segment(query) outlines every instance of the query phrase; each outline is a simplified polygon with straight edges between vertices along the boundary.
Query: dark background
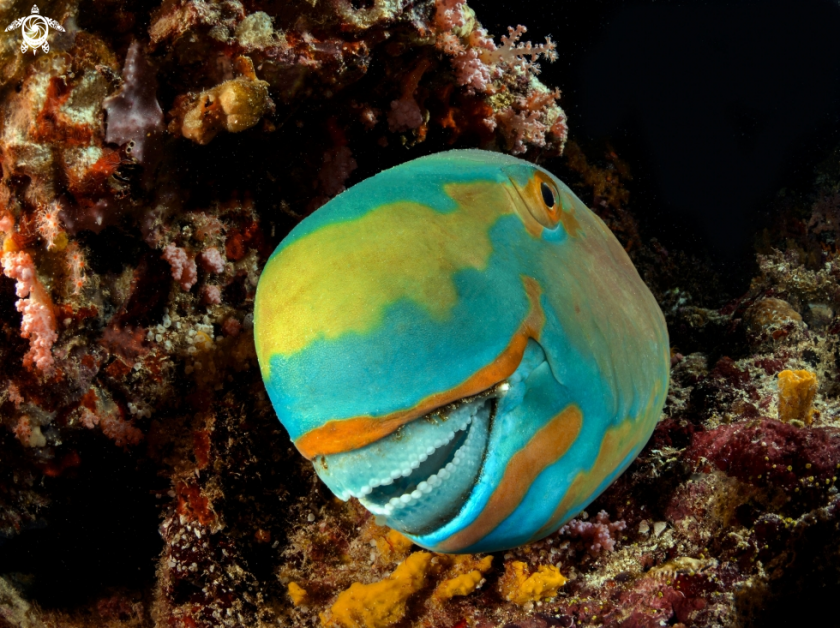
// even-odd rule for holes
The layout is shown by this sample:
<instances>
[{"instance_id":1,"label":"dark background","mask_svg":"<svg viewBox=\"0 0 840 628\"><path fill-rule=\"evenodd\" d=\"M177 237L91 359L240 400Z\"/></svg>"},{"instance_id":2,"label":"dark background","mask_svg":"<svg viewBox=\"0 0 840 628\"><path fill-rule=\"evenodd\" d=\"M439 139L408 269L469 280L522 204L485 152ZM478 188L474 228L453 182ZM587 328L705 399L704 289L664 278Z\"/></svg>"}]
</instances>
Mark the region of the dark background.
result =
<instances>
[{"instance_id":1,"label":"dark background","mask_svg":"<svg viewBox=\"0 0 840 628\"><path fill-rule=\"evenodd\" d=\"M647 237L657 237L667 248L684 250L715 266L717 271L732 278L732 291L744 290L751 272L744 272L754 261L754 236L772 220L771 200L784 188L812 185L815 167L840 141L840 3L830 0L696 1L630 0L568 0L530 4L525 12L520 1L470 0L480 22L497 37L520 22L529 28L526 38L537 43L550 34L558 46L559 60L553 64L542 63L542 81L563 91L560 103L568 114L571 139L579 143L588 155L602 151L607 140L632 171L630 207Z\"/></svg>"}]
</instances>

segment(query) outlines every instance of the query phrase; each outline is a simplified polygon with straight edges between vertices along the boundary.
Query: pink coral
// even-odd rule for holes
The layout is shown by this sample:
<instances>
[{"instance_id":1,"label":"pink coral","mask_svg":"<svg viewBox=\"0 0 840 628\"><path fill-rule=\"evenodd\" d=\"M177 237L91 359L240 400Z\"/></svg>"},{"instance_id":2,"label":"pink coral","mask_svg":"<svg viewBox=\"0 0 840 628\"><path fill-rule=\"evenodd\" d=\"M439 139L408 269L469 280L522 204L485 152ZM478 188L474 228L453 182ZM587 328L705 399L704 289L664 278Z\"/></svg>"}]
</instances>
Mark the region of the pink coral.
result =
<instances>
[{"instance_id":1,"label":"pink coral","mask_svg":"<svg viewBox=\"0 0 840 628\"><path fill-rule=\"evenodd\" d=\"M114 441L117 446L135 445L142 441L143 435L141 431L129 422L124 420L119 416L114 413L103 418L101 422L101 428L104 434L109 438Z\"/></svg>"},{"instance_id":2,"label":"pink coral","mask_svg":"<svg viewBox=\"0 0 840 628\"><path fill-rule=\"evenodd\" d=\"M199 260L203 269L208 272L219 274L223 273L225 268L225 260L219 251L219 249L215 247L209 247L202 252L199 256Z\"/></svg>"},{"instance_id":3,"label":"pink coral","mask_svg":"<svg viewBox=\"0 0 840 628\"><path fill-rule=\"evenodd\" d=\"M56 240L63 231L60 220L59 213L61 209L59 204L56 202L38 211L36 216L37 220L36 224L38 232L47 244L48 249L55 247Z\"/></svg>"},{"instance_id":4,"label":"pink coral","mask_svg":"<svg viewBox=\"0 0 840 628\"><path fill-rule=\"evenodd\" d=\"M215 305L221 303L221 292L219 286L213 285L204 285L201 290L201 300L206 305Z\"/></svg>"},{"instance_id":5,"label":"pink coral","mask_svg":"<svg viewBox=\"0 0 840 628\"><path fill-rule=\"evenodd\" d=\"M80 421L87 429L93 429L98 425L105 436L114 441L117 446L135 445L143 441L143 433L130 422L123 419L121 410L109 400L103 400L94 395L96 412L87 407L83 406Z\"/></svg>"},{"instance_id":6,"label":"pink coral","mask_svg":"<svg viewBox=\"0 0 840 628\"><path fill-rule=\"evenodd\" d=\"M6 276L17 281L16 293L19 298L16 304L17 310L22 314L21 337L30 341L30 349L24 359L24 366L34 365L45 374L51 373L54 362L51 349L57 339L56 322L50 298L37 278L33 261L27 252L7 252L0 259Z\"/></svg>"},{"instance_id":7,"label":"pink coral","mask_svg":"<svg viewBox=\"0 0 840 628\"><path fill-rule=\"evenodd\" d=\"M439 29L449 31L464 24L464 17L462 8L466 0L435 0L436 9L435 14L435 24Z\"/></svg>"},{"instance_id":8,"label":"pink coral","mask_svg":"<svg viewBox=\"0 0 840 628\"><path fill-rule=\"evenodd\" d=\"M610 522L606 511L600 511L592 522L579 519L574 519L560 529L560 534L576 538L580 538L590 544L587 549L593 555L597 554L604 550L611 553L614 549L616 540L615 533L626 529L626 524L624 520Z\"/></svg>"},{"instance_id":9,"label":"pink coral","mask_svg":"<svg viewBox=\"0 0 840 628\"><path fill-rule=\"evenodd\" d=\"M550 91L541 86L534 78L540 71L539 60L545 58L552 62L557 59L556 44L549 38L543 43L537 45L519 40L528 31L524 26L510 27L498 47L484 28L475 28L466 35L454 32L450 29L462 25L453 16L460 13L461 3L457 0L439 0L437 4L436 23L442 30L436 37L436 47L449 56L457 84L465 88L466 93L492 95L502 90L520 94L514 99L505 101L504 105L482 121L489 131L499 130L508 150L514 154L524 154L530 146L542 148L559 143L562 150L567 133L565 114L555 105L561 94L558 90ZM422 115L412 96L413 90L405 88L402 99L392 103L392 110L389 114L389 126L392 132L415 128L422 123Z\"/></svg>"},{"instance_id":10,"label":"pink coral","mask_svg":"<svg viewBox=\"0 0 840 628\"><path fill-rule=\"evenodd\" d=\"M444 33L439 36L437 46L452 57L451 62L458 84L469 88L469 91L477 91L483 93L492 92L491 80L501 78L503 71L493 53L498 50L493 40L483 28L477 28L470 35L468 39L468 46L464 46L459 38L452 33Z\"/></svg>"},{"instance_id":11,"label":"pink coral","mask_svg":"<svg viewBox=\"0 0 840 628\"><path fill-rule=\"evenodd\" d=\"M0 230L8 234L12 233L14 226L14 219L12 215L7 212L2 212L4 213L0 213Z\"/></svg>"},{"instance_id":12,"label":"pink coral","mask_svg":"<svg viewBox=\"0 0 840 628\"><path fill-rule=\"evenodd\" d=\"M84 254L76 242L72 242L66 249L66 261L69 272L70 279L73 286L73 293L79 295L87 279L86 272L86 262Z\"/></svg>"},{"instance_id":13,"label":"pink coral","mask_svg":"<svg viewBox=\"0 0 840 628\"><path fill-rule=\"evenodd\" d=\"M509 34L501 37L502 45L492 54L492 58L499 62L519 69L525 72L539 73L538 59L543 56L553 63L557 58L556 45L550 38L546 38L546 43L534 45L530 42L519 42L521 36L527 32L527 28L519 24L516 28L508 27ZM525 58L530 56L530 60Z\"/></svg>"},{"instance_id":14,"label":"pink coral","mask_svg":"<svg viewBox=\"0 0 840 628\"><path fill-rule=\"evenodd\" d=\"M197 269L195 260L189 257L184 249L169 243L163 250L162 258L170 264L172 271L172 276L179 284L183 290L189 291L197 280Z\"/></svg>"},{"instance_id":15,"label":"pink coral","mask_svg":"<svg viewBox=\"0 0 840 628\"><path fill-rule=\"evenodd\" d=\"M222 326L222 330L225 335L229 337L234 337L238 336L241 331L242 327L241 323L235 318L229 316L224 322Z\"/></svg>"},{"instance_id":16,"label":"pink coral","mask_svg":"<svg viewBox=\"0 0 840 628\"><path fill-rule=\"evenodd\" d=\"M487 65L480 59L479 52L472 47L454 57L451 62L456 74L456 79L459 85L469 87L480 92L486 92L494 74L493 68Z\"/></svg>"},{"instance_id":17,"label":"pink coral","mask_svg":"<svg viewBox=\"0 0 840 628\"><path fill-rule=\"evenodd\" d=\"M24 398L21 395L18 387L13 383L9 383L7 388L8 394L8 399L14 404L17 409L24 402Z\"/></svg>"},{"instance_id":18,"label":"pink coral","mask_svg":"<svg viewBox=\"0 0 840 628\"><path fill-rule=\"evenodd\" d=\"M541 119L540 111L516 111L510 106L497 113L497 118L508 140L509 150L514 154L521 154L527 151L525 142L540 147L545 145L545 134L548 129Z\"/></svg>"}]
</instances>

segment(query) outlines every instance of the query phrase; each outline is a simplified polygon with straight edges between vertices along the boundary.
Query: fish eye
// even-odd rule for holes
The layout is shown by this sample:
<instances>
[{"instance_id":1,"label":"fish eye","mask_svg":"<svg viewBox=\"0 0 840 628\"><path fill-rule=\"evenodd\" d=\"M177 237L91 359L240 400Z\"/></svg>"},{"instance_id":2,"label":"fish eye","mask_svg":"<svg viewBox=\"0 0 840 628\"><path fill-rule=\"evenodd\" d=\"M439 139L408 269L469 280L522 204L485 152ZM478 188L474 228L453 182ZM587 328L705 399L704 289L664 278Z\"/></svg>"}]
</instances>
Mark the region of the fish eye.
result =
<instances>
[{"instance_id":1,"label":"fish eye","mask_svg":"<svg viewBox=\"0 0 840 628\"><path fill-rule=\"evenodd\" d=\"M553 191L547 183L542 182L540 186L543 200L547 207L553 208L555 204L555 197Z\"/></svg>"}]
</instances>

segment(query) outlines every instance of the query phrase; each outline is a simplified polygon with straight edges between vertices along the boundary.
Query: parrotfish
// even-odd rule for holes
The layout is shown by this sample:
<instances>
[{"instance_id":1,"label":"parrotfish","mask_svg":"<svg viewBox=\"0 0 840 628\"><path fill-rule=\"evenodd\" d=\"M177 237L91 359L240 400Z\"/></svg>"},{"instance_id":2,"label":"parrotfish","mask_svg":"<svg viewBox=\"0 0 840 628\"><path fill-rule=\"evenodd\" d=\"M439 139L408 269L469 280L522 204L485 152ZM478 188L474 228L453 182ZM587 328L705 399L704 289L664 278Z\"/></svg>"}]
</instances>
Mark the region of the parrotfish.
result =
<instances>
[{"instance_id":1,"label":"parrotfish","mask_svg":"<svg viewBox=\"0 0 840 628\"><path fill-rule=\"evenodd\" d=\"M617 239L569 188L545 169L517 158L480 150L456 150L423 157L384 171L348 189L298 224L270 256L257 287L254 323L255 342L262 376L274 409L295 444L333 493L343 500L356 498L381 521L429 550L450 553L490 552L518 546L550 535L594 500L636 457L658 422L669 382L669 342L663 314Z\"/></svg>"}]
</instances>

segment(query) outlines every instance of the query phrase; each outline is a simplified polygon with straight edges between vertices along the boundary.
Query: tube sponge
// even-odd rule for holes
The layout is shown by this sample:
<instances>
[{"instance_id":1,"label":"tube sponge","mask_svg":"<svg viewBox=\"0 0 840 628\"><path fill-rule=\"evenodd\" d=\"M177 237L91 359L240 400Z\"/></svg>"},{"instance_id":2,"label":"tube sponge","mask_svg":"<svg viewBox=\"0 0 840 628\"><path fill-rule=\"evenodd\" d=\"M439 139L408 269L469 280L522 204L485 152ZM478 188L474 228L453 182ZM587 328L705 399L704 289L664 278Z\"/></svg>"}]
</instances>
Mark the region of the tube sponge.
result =
<instances>
[{"instance_id":1,"label":"tube sponge","mask_svg":"<svg viewBox=\"0 0 840 628\"><path fill-rule=\"evenodd\" d=\"M813 421L814 410L812 406L817 389L818 383L816 375L808 370L784 370L778 374L779 398L779 419L784 422L790 422L795 419L810 425Z\"/></svg>"}]
</instances>

